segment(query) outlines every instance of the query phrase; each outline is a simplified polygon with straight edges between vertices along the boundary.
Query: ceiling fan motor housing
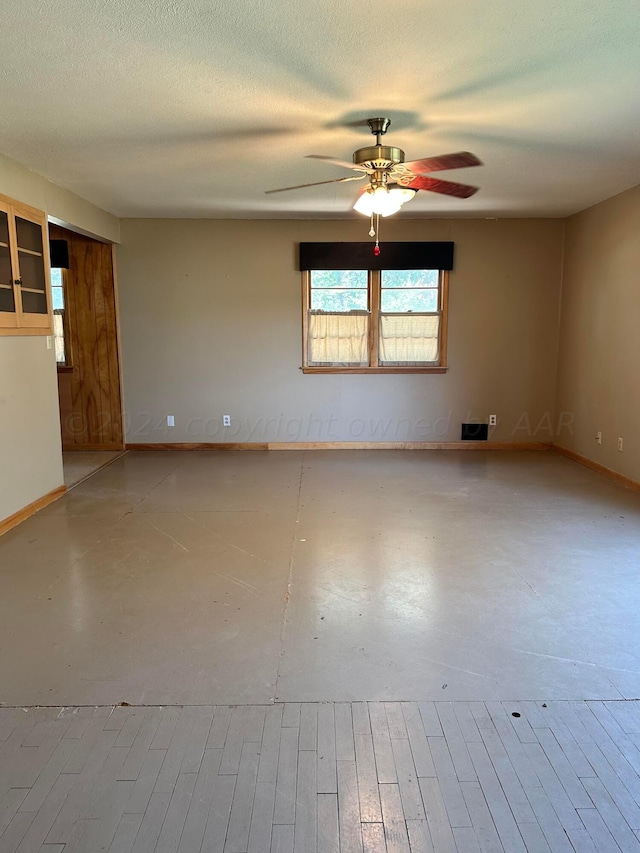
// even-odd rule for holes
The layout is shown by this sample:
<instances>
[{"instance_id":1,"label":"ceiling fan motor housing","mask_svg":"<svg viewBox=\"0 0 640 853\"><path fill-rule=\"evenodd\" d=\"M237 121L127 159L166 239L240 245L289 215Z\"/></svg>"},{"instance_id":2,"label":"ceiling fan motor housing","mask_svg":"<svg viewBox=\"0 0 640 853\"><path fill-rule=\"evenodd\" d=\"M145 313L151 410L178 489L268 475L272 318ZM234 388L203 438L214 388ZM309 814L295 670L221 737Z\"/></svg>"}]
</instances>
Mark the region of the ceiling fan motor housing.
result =
<instances>
[{"instance_id":1,"label":"ceiling fan motor housing","mask_svg":"<svg viewBox=\"0 0 640 853\"><path fill-rule=\"evenodd\" d=\"M405 154L403 150L393 146L377 145L359 149L353 153L353 160L354 164L375 170L388 169L405 161Z\"/></svg>"}]
</instances>

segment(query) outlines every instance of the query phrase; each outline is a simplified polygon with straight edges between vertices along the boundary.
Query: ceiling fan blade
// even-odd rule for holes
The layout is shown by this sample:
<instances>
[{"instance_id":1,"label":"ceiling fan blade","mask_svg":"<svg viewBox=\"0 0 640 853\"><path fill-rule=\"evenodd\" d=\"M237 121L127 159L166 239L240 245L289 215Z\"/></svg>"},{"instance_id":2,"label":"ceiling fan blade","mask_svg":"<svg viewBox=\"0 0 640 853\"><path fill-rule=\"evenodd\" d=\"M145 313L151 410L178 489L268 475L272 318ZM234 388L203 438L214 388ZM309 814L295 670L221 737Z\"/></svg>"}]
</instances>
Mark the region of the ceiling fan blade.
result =
<instances>
[{"instance_id":1,"label":"ceiling fan blade","mask_svg":"<svg viewBox=\"0 0 640 853\"><path fill-rule=\"evenodd\" d=\"M421 174L444 170L463 168L482 165L482 163L476 156L469 152L459 152L406 162L400 165L414 174Z\"/></svg>"},{"instance_id":2,"label":"ceiling fan blade","mask_svg":"<svg viewBox=\"0 0 640 853\"><path fill-rule=\"evenodd\" d=\"M467 198L473 195L478 191L478 187L436 179L430 178L426 176L416 176L412 178L405 178L400 181L401 185L407 187L417 190L426 190L460 198Z\"/></svg>"},{"instance_id":3,"label":"ceiling fan blade","mask_svg":"<svg viewBox=\"0 0 640 853\"><path fill-rule=\"evenodd\" d=\"M308 159L315 159L325 161L330 163L357 171L366 172L372 171L363 166L359 166L353 163L328 156L310 154L312 155L304 155Z\"/></svg>"},{"instance_id":4,"label":"ceiling fan blade","mask_svg":"<svg viewBox=\"0 0 640 853\"><path fill-rule=\"evenodd\" d=\"M358 175L356 176L351 176L335 179L305 184L265 191L265 194L270 194L303 188L316 186L334 183L351 181L364 179L365 175Z\"/></svg>"}]
</instances>

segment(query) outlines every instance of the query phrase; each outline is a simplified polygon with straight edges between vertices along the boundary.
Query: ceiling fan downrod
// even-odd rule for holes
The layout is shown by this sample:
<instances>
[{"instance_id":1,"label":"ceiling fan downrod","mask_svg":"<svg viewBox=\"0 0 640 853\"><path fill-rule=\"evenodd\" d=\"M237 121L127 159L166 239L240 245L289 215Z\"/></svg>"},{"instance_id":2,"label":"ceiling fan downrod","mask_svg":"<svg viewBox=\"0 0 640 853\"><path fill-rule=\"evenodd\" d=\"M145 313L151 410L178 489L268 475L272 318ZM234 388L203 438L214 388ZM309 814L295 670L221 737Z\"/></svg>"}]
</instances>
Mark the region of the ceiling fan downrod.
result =
<instances>
[{"instance_id":1,"label":"ceiling fan downrod","mask_svg":"<svg viewBox=\"0 0 640 853\"><path fill-rule=\"evenodd\" d=\"M367 121L371 131L376 137L376 145L380 145L380 137L386 133L391 123L390 119L383 117L379 117L375 118L369 118Z\"/></svg>"}]
</instances>

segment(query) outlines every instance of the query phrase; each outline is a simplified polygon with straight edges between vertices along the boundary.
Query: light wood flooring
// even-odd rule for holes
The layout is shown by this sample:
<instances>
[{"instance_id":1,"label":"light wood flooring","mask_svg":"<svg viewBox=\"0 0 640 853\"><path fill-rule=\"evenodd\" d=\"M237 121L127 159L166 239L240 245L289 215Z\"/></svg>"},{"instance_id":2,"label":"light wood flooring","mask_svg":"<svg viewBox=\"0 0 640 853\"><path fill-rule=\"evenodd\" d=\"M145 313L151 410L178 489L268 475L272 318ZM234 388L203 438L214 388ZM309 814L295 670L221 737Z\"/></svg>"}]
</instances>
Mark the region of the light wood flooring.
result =
<instances>
[{"instance_id":1,"label":"light wood flooring","mask_svg":"<svg viewBox=\"0 0 640 853\"><path fill-rule=\"evenodd\" d=\"M78 851L213 853L383 853L474 853L478 851L640 851L640 703L633 701L494 702L409 702L299 703L239 706L22 708L0 710L0 851L55 853Z\"/></svg>"}]
</instances>

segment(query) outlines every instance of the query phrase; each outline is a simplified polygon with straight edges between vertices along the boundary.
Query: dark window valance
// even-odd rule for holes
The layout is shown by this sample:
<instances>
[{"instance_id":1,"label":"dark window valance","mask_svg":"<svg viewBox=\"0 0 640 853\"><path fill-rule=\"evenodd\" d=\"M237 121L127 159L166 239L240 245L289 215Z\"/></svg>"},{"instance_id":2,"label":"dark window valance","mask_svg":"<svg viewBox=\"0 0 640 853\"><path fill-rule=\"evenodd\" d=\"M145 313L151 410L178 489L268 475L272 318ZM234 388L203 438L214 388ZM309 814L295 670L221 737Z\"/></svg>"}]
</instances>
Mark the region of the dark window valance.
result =
<instances>
[{"instance_id":1,"label":"dark window valance","mask_svg":"<svg viewBox=\"0 0 640 853\"><path fill-rule=\"evenodd\" d=\"M68 241L61 239L52 239L50 242L50 260L52 268L60 268L69 269L69 260Z\"/></svg>"},{"instance_id":2,"label":"dark window valance","mask_svg":"<svg viewBox=\"0 0 640 853\"><path fill-rule=\"evenodd\" d=\"M402 269L430 269L453 270L454 243L449 241L443 242L380 242L380 256L374 256L374 242L300 242L299 270L354 269L381 270Z\"/></svg>"}]
</instances>

